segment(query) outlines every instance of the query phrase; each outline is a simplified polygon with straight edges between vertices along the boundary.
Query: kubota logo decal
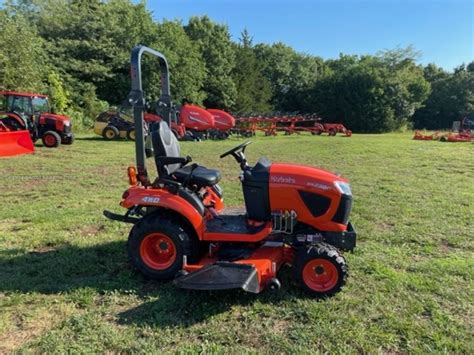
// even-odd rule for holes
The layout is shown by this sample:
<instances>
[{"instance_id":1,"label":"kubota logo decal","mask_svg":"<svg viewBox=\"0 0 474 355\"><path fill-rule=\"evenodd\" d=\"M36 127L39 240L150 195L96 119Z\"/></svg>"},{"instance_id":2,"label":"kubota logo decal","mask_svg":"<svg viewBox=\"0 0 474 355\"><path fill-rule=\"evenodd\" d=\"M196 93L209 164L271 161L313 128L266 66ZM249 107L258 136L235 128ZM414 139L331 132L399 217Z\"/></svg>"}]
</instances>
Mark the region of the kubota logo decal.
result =
<instances>
[{"instance_id":1,"label":"kubota logo decal","mask_svg":"<svg viewBox=\"0 0 474 355\"><path fill-rule=\"evenodd\" d=\"M146 197L143 197L142 201L146 203L158 203L160 200L160 198L158 197L144 196Z\"/></svg>"},{"instance_id":2,"label":"kubota logo decal","mask_svg":"<svg viewBox=\"0 0 474 355\"><path fill-rule=\"evenodd\" d=\"M296 182L296 181L293 177L279 176L271 176L271 182L276 183L291 184L295 184Z\"/></svg>"}]
</instances>

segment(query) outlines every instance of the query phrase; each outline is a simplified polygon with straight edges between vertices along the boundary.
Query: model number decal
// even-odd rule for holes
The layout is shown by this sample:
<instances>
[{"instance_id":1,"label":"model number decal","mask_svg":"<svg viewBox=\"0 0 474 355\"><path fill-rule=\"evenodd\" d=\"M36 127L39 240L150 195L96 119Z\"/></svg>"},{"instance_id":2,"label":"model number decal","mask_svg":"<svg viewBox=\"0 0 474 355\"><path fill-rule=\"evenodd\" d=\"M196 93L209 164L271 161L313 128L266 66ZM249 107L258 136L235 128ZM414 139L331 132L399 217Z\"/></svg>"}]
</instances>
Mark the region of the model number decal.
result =
<instances>
[{"instance_id":1,"label":"model number decal","mask_svg":"<svg viewBox=\"0 0 474 355\"><path fill-rule=\"evenodd\" d=\"M323 190L330 190L331 188L331 186L328 186L328 185L315 182L307 182L307 186L313 187L316 188Z\"/></svg>"},{"instance_id":2,"label":"model number decal","mask_svg":"<svg viewBox=\"0 0 474 355\"><path fill-rule=\"evenodd\" d=\"M142 201L146 203L158 203L160 200L160 198L158 197L144 196L146 197L143 197Z\"/></svg>"}]
</instances>

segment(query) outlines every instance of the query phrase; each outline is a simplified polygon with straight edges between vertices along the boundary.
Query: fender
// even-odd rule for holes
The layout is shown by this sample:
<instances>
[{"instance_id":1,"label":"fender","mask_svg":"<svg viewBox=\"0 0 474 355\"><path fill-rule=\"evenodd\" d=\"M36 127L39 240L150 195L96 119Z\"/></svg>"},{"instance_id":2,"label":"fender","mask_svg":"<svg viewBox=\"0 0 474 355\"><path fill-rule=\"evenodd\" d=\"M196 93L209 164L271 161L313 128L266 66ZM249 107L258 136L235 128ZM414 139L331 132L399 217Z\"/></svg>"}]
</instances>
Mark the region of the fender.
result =
<instances>
[{"instance_id":1,"label":"fender","mask_svg":"<svg viewBox=\"0 0 474 355\"><path fill-rule=\"evenodd\" d=\"M200 239L204 228L204 218L196 209L196 208L183 198L177 195L163 189L143 188L145 187L132 186L124 194L120 205L125 208L129 209L135 206L154 206L169 209L174 211L186 218L193 227Z\"/></svg>"}]
</instances>

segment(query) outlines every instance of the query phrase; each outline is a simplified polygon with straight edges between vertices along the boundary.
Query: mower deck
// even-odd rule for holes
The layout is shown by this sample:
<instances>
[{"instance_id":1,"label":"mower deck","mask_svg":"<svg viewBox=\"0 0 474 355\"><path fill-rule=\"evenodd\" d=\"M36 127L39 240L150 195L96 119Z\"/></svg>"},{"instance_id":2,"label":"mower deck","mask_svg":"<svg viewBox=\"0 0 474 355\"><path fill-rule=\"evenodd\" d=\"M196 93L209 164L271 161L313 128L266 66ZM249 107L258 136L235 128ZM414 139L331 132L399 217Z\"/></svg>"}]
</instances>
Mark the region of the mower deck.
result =
<instances>
[{"instance_id":1,"label":"mower deck","mask_svg":"<svg viewBox=\"0 0 474 355\"><path fill-rule=\"evenodd\" d=\"M204 266L199 270L176 279L175 283L177 287L185 289L202 290L208 290L241 289L248 292L255 293L259 293L259 285L258 281L257 270L254 266L246 264L240 264L222 261L224 262L218 262Z\"/></svg>"},{"instance_id":2,"label":"mower deck","mask_svg":"<svg viewBox=\"0 0 474 355\"><path fill-rule=\"evenodd\" d=\"M291 257L292 250L281 243L268 242L258 248L235 248L235 246L225 247L215 253L209 254L196 264L186 264L183 268L188 274L179 277L175 279L175 283L178 287L186 289L205 290L242 289L245 291L253 293L259 293L271 283L280 284L276 278L277 273L281 266L289 261Z\"/></svg>"}]
</instances>

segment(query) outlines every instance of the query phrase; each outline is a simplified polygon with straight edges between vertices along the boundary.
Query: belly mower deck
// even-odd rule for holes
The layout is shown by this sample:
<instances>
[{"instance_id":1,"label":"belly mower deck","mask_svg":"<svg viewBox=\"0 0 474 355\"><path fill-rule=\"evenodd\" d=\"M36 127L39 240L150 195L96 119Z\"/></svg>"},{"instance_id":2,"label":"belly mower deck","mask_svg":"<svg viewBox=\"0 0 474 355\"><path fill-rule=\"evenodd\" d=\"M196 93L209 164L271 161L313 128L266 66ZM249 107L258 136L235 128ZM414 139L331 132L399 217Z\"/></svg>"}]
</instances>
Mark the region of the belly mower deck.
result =
<instances>
[{"instance_id":1,"label":"belly mower deck","mask_svg":"<svg viewBox=\"0 0 474 355\"><path fill-rule=\"evenodd\" d=\"M182 276L178 276L175 280L175 285L183 289L208 290L241 289L248 292L255 293L259 293L268 286L279 288L280 283L276 277L280 267L288 261L289 255L292 251L282 243L267 242L262 246L258 248L233 248L235 247L224 248L204 258L197 264L185 264L183 268L184 272Z\"/></svg>"}]
</instances>

